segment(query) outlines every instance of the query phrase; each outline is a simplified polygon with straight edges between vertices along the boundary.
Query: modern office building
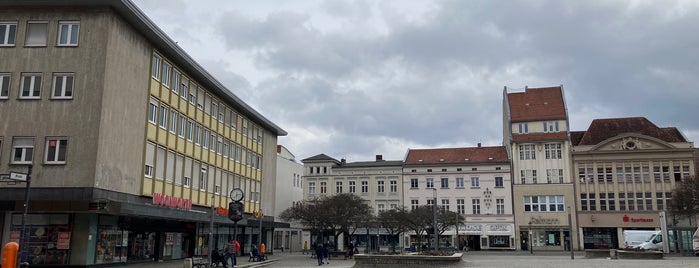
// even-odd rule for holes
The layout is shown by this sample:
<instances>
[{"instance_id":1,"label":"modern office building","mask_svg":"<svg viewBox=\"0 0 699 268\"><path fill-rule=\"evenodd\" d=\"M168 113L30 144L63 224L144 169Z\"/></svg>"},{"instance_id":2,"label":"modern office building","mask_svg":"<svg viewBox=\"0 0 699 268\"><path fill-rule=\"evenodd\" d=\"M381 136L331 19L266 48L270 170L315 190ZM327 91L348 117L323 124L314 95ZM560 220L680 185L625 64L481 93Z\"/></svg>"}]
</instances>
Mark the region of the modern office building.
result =
<instances>
[{"instance_id":1,"label":"modern office building","mask_svg":"<svg viewBox=\"0 0 699 268\"><path fill-rule=\"evenodd\" d=\"M663 220L672 226L672 219L661 219L660 212L667 210L672 196L672 191L680 181L696 174L693 142L688 141L676 127L659 127L644 117L626 118L594 119L586 131L571 132L573 166L577 174L576 187L578 199L578 223L581 230L585 249L624 248L623 230L660 230ZM685 229L688 241L696 227ZM668 212L665 217L672 217Z\"/></svg>"},{"instance_id":2,"label":"modern office building","mask_svg":"<svg viewBox=\"0 0 699 268\"><path fill-rule=\"evenodd\" d=\"M517 236L512 207L512 184L510 172L510 163L505 146L482 147L479 143L478 147L423 149L409 149L404 163L403 172L404 206L410 209L433 204L436 197L438 207L444 210L456 212L466 219L456 228L452 228L441 234L440 247L457 247L461 249L465 246L472 250L490 250L515 249ZM406 234L406 242L416 242L415 232Z\"/></svg>"},{"instance_id":3,"label":"modern office building","mask_svg":"<svg viewBox=\"0 0 699 268\"><path fill-rule=\"evenodd\" d=\"M568 250L572 238L575 251L579 249L575 219L575 190L571 173L572 167L568 116L562 86L543 88L525 88L524 92L504 89L503 94L503 144L507 149L512 164L513 190L513 206L519 241L517 248L523 250Z\"/></svg>"},{"instance_id":4,"label":"modern office building","mask_svg":"<svg viewBox=\"0 0 699 268\"><path fill-rule=\"evenodd\" d=\"M375 161L347 162L344 158L339 161L324 154L320 154L303 160L304 166L304 196L307 200L312 198L332 195L342 193L348 193L357 195L367 201L376 214L384 211L401 207L403 203L402 160L384 160L382 155L376 155ZM347 238L354 242L356 246L367 251L373 251L383 249L387 250L391 244L393 238L382 228L358 228L350 231L353 235ZM344 241L338 241L338 248L345 244ZM398 241L399 245L404 243Z\"/></svg>"},{"instance_id":5,"label":"modern office building","mask_svg":"<svg viewBox=\"0 0 699 268\"><path fill-rule=\"evenodd\" d=\"M13 183L6 176L0 184L0 236L3 245L9 241L21 241L22 259L33 265L84 266L123 262L169 260L210 253L209 241L217 248L223 248L232 233L236 233L247 249L251 243L271 241L270 227L285 225L272 223L278 137L287 133L237 97L207 72L128 0L60 1L1 1L0 6L0 174L13 172L30 173L31 183L28 215L23 217L25 183ZM259 221L252 225L247 217L239 222L237 231L228 217L229 190L242 187L245 194L243 201L245 212L262 211L265 216L261 238Z\"/></svg>"}]
</instances>

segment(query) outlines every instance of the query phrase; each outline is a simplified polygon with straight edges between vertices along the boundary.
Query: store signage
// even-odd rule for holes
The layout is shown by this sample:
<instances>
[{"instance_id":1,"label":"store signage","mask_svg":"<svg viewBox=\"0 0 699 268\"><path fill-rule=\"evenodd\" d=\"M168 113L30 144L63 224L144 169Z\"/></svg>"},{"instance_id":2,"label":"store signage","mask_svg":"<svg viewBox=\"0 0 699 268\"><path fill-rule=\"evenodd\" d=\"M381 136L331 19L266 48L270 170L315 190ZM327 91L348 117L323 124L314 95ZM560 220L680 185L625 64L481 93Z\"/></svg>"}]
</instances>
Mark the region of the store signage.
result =
<instances>
[{"instance_id":1,"label":"store signage","mask_svg":"<svg viewBox=\"0 0 699 268\"><path fill-rule=\"evenodd\" d=\"M489 231L492 232L509 232L509 225L501 224L496 224L494 225L490 225L489 227Z\"/></svg>"},{"instance_id":2,"label":"store signage","mask_svg":"<svg viewBox=\"0 0 699 268\"><path fill-rule=\"evenodd\" d=\"M174 197L167 195L158 193L154 193L152 201L154 205L166 207L183 209L188 210L192 210L192 200L184 198Z\"/></svg>"},{"instance_id":3,"label":"store signage","mask_svg":"<svg viewBox=\"0 0 699 268\"><path fill-rule=\"evenodd\" d=\"M227 208L219 207L221 206L217 207L216 208L216 213L219 215L224 215L224 216L228 215L228 210Z\"/></svg>"},{"instance_id":4,"label":"store signage","mask_svg":"<svg viewBox=\"0 0 699 268\"><path fill-rule=\"evenodd\" d=\"M629 215L624 215L622 219L623 219L623 222L652 222L655 220L652 218L634 218L627 216Z\"/></svg>"},{"instance_id":5,"label":"store signage","mask_svg":"<svg viewBox=\"0 0 699 268\"><path fill-rule=\"evenodd\" d=\"M70 243L71 232L58 232L58 237L56 245L56 249L69 249Z\"/></svg>"},{"instance_id":6,"label":"store signage","mask_svg":"<svg viewBox=\"0 0 699 268\"><path fill-rule=\"evenodd\" d=\"M555 218L544 218L538 217L540 218L531 218L531 221L528 223L530 224L545 225L558 225L559 223L559 219Z\"/></svg>"},{"instance_id":7,"label":"store signage","mask_svg":"<svg viewBox=\"0 0 699 268\"><path fill-rule=\"evenodd\" d=\"M481 231L481 225L479 224L466 224L465 227L465 231Z\"/></svg>"}]
</instances>

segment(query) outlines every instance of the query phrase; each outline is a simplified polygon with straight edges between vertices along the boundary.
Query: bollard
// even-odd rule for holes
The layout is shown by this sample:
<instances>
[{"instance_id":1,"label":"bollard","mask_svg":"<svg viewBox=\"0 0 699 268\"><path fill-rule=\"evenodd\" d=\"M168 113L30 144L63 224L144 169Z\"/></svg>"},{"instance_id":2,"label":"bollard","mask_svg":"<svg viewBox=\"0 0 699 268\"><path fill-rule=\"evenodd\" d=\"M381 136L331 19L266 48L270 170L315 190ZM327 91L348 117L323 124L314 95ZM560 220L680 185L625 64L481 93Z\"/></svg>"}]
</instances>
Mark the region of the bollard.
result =
<instances>
[{"instance_id":1,"label":"bollard","mask_svg":"<svg viewBox=\"0 0 699 268\"><path fill-rule=\"evenodd\" d=\"M2 261L0 267L16 267L17 258L18 254L19 247L18 243L14 242L9 242L3 247L2 254Z\"/></svg>"}]
</instances>

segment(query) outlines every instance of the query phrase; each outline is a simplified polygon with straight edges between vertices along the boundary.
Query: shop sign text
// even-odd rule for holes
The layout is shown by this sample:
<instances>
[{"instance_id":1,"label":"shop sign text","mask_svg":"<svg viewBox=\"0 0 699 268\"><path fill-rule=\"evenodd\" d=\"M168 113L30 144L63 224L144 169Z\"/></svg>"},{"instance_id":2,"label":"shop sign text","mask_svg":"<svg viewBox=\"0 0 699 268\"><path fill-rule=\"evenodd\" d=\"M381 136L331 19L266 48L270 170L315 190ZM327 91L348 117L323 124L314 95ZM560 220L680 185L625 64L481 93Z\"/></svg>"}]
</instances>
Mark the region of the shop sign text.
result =
<instances>
[{"instance_id":1,"label":"shop sign text","mask_svg":"<svg viewBox=\"0 0 699 268\"><path fill-rule=\"evenodd\" d=\"M166 207L183 209L188 210L192 210L192 202L190 199L175 197L164 194L154 193L152 201L154 205Z\"/></svg>"}]
</instances>

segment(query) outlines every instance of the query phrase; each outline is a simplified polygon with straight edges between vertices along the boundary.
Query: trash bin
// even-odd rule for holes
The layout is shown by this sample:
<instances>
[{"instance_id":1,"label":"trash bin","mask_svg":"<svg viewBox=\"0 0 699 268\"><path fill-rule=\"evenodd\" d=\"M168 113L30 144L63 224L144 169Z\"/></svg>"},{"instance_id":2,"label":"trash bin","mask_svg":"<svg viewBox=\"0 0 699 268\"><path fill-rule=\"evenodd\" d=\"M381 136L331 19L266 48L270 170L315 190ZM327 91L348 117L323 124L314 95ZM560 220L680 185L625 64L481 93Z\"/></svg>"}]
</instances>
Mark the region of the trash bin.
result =
<instances>
[{"instance_id":1,"label":"trash bin","mask_svg":"<svg viewBox=\"0 0 699 268\"><path fill-rule=\"evenodd\" d=\"M192 258L184 258L184 266L182 267L187 268L192 268L193 266Z\"/></svg>"}]
</instances>

